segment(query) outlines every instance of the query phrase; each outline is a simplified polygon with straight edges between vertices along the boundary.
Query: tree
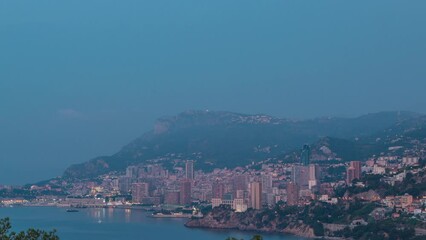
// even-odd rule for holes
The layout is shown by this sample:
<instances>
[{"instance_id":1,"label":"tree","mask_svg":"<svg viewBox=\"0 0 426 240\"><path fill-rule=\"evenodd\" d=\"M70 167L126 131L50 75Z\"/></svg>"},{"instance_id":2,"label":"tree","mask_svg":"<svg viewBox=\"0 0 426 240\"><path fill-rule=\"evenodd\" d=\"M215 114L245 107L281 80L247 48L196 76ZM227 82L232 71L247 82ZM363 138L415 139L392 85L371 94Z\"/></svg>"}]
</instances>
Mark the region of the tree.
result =
<instances>
[{"instance_id":1,"label":"tree","mask_svg":"<svg viewBox=\"0 0 426 240\"><path fill-rule=\"evenodd\" d=\"M0 219L0 240L59 240L59 238L56 234L55 230L48 232L43 230L35 229L31 228L25 231L22 231L18 233L13 232L10 231L12 228L9 218L3 218L5 219Z\"/></svg>"},{"instance_id":2,"label":"tree","mask_svg":"<svg viewBox=\"0 0 426 240\"><path fill-rule=\"evenodd\" d=\"M312 226L314 233L315 236L324 236L324 229L323 224L319 222L315 222Z\"/></svg>"},{"instance_id":3,"label":"tree","mask_svg":"<svg viewBox=\"0 0 426 240\"><path fill-rule=\"evenodd\" d=\"M255 235L250 239L253 240L263 240L263 237L260 235Z\"/></svg>"}]
</instances>

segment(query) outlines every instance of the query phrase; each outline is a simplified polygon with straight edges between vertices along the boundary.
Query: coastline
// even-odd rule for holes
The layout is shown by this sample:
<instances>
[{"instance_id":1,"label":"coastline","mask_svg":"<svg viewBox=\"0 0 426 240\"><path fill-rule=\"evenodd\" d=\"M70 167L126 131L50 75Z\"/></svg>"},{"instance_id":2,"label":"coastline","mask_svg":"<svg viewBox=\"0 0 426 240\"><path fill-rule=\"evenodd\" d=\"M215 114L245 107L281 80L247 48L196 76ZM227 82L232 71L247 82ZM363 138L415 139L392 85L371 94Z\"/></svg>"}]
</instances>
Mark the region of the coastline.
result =
<instances>
[{"instance_id":1,"label":"coastline","mask_svg":"<svg viewBox=\"0 0 426 240\"><path fill-rule=\"evenodd\" d=\"M305 231L304 232L305 227L304 226L300 227L295 226L293 227L289 227L282 230L274 230L262 228L263 229L253 228L241 228L233 226L226 226L218 227L203 225L196 226L189 224L188 224L191 220L184 224L184 226L188 228L216 230L234 230L244 232L258 233L275 234L279 234L292 235L309 239L344 239L342 238L319 237L315 236L312 234ZM306 228L308 228L307 225Z\"/></svg>"},{"instance_id":2,"label":"coastline","mask_svg":"<svg viewBox=\"0 0 426 240\"><path fill-rule=\"evenodd\" d=\"M311 239L322 238L322 236L320 237L315 236L313 229L307 225L300 223L292 223L284 228L280 228L275 225L267 227L268 226L258 227L252 223L243 223L239 221L239 219L231 217L230 219L224 221L223 219L218 220L218 219L211 215L207 215L202 218L193 218L188 221L184 225L189 228L215 229L231 230L235 230L247 232L267 233L272 234L288 234L306 238Z\"/></svg>"},{"instance_id":3,"label":"coastline","mask_svg":"<svg viewBox=\"0 0 426 240\"><path fill-rule=\"evenodd\" d=\"M185 228L194 229L203 229L213 231L218 230L231 231L235 231L244 234L251 233L249 234L254 234L258 233L263 234L267 234L273 236L278 236L291 235L308 239L313 239L318 238L296 230L298 229L287 228L282 231L275 231L268 229L245 228L231 227L224 227L202 226L196 226L188 224L190 222L195 219L191 219L188 221L184 221L181 226ZM104 206L106 207L94 207L80 208L88 210L95 209L109 209L107 208L121 210L131 209L140 210L146 213L146 209L141 208L140 206L112 207ZM41 205L16 205L12 208L54 208L63 209L65 214L67 214L65 211L68 208L63 206ZM144 217L153 218L148 214L144 214L143 213ZM166 217L162 218L155 218L158 219L171 219ZM2 206L0 208L10 208ZM326 237L324 239L332 239ZM183 219L182 217L178 219Z\"/></svg>"},{"instance_id":4,"label":"coastline","mask_svg":"<svg viewBox=\"0 0 426 240\"><path fill-rule=\"evenodd\" d=\"M180 216L172 217L174 216L152 216L151 214L147 214L146 217L161 219L174 218L186 219L190 219L182 225L187 228L201 229L220 230L234 230L244 232L262 233L273 234L287 234L306 238L311 239L315 239L319 238L314 235L312 229L305 225L301 224L294 224L280 230L268 228L257 228L253 225L249 226L243 226L241 225L235 226L223 224L219 225L210 223L200 223L205 218L197 218L193 219L189 216L184 217ZM128 209L141 210L145 212L149 212L153 209L141 206L121 205L108 206L108 205L101 206L97 205L98 206L88 206L78 207L75 209L109 209L107 208L116 209ZM24 208L42 207L43 208L59 208L64 209L72 208L72 205L56 204L18 204L20 205L0 206L0 207L9 208L9 207ZM340 238L333 238L336 239L342 239Z\"/></svg>"}]
</instances>

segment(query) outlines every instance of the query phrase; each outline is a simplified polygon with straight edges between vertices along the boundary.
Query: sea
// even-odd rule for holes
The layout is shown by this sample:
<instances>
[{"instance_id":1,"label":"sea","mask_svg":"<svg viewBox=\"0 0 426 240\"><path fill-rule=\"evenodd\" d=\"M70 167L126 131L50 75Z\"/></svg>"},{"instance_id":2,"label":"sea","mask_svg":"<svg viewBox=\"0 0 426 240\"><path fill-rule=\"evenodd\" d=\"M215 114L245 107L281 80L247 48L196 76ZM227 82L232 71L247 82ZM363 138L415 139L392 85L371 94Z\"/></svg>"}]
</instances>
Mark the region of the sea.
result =
<instances>
[{"instance_id":1,"label":"sea","mask_svg":"<svg viewBox=\"0 0 426 240\"><path fill-rule=\"evenodd\" d=\"M91 208L81 209L77 212L67 212L65 208L47 207L8 207L6 208L0 208L0 218L9 217L12 223L13 231L20 231L31 227L46 230L51 230L56 229L59 237L63 240L82 240L86 239L95 240L111 240L124 239L129 240L136 239L157 239L161 240L178 239L224 240L229 237L233 237L240 239L249 240L256 233L231 230L220 230L198 229L186 228L183 224L188 220L184 219L156 218L147 217L148 213L142 210L136 209ZM279 234L266 234L262 233L263 239L268 240L306 240L306 238L291 235Z\"/></svg>"}]
</instances>

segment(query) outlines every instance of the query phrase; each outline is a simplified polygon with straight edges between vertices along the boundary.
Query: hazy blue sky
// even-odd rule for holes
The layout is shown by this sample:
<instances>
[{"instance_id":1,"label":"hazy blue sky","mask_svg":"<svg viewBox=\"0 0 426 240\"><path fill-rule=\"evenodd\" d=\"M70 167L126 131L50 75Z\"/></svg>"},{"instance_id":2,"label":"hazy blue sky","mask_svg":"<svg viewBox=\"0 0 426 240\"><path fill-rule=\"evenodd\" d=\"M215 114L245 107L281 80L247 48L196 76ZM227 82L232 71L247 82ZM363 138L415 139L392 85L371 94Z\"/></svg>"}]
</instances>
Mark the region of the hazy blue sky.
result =
<instances>
[{"instance_id":1,"label":"hazy blue sky","mask_svg":"<svg viewBox=\"0 0 426 240\"><path fill-rule=\"evenodd\" d=\"M408 110L425 112L426 66L426 1L381 1L221 0L119 1L115 0L29 1L0 0L0 184L19 184L60 175L69 164L85 161L95 156L115 153L122 146L152 127L154 121L158 116L172 115L187 109L225 110L248 113L265 113L281 117L304 118L329 115L338 116L350 116L385 110Z\"/></svg>"}]
</instances>

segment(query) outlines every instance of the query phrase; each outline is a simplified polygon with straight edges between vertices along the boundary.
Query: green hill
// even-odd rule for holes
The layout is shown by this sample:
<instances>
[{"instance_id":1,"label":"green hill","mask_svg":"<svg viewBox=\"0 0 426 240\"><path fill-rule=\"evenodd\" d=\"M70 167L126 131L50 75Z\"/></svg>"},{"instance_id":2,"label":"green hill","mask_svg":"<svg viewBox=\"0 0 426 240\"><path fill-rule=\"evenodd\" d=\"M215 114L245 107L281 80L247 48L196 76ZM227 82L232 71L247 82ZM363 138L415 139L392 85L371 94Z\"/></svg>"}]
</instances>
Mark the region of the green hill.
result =
<instances>
[{"instance_id":1,"label":"green hill","mask_svg":"<svg viewBox=\"0 0 426 240\"><path fill-rule=\"evenodd\" d=\"M370 114L355 118L324 118L299 121L277 118L261 114L251 115L223 112L199 111L187 111L176 116L159 119L155 125L153 130L144 134L139 138L133 141L117 153L111 156L98 157L87 162L69 167L64 173L64 177L91 177L112 171L122 171L129 165L150 161L160 161L169 162L175 159L193 159L197 161L197 167L207 170L218 167L234 167L285 154L299 148L304 144L312 144L327 136L332 136L328 140L332 146L338 146L338 155L347 158L358 158L357 153L363 155L364 151L369 152L370 147L353 142L353 139L366 137L378 132L383 131L402 122L419 117L418 114L407 112L386 112ZM365 149L360 153L359 148ZM339 138L347 140L336 140Z\"/></svg>"}]
</instances>

